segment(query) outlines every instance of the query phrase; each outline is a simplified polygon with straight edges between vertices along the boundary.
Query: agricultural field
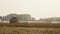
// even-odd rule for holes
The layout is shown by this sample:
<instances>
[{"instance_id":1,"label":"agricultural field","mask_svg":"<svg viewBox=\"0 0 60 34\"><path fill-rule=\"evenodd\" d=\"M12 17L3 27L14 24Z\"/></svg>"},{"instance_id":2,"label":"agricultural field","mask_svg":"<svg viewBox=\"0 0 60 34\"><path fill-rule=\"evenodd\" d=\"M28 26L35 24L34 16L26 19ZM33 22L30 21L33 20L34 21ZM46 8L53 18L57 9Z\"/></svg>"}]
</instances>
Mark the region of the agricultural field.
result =
<instances>
[{"instance_id":1,"label":"agricultural field","mask_svg":"<svg viewBox=\"0 0 60 34\"><path fill-rule=\"evenodd\" d=\"M39 28L43 27L52 28L60 28L60 23L0 23L0 27L39 27L37 28L41 27Z\"/></svg>"},{"instance_id":2,"label":"agricultural field","mask_svg":"<svg viewBox=\"0 0 60 34\"><path fill-rule=\"evenodd\" d=\"M52 23L0 23L0 34L60 34L60 24L58 23L54 23L56 24Z\"/></svg>"},{"instance_id":3,"label":"agricultural field","mask_svg":"<svg viewBox=\"0 0 60 34\"><path fill-rule=\"evenodd\" d=\"M60 28L39 28L27 27L0 27L0 34L60 34Z\"/></svg>"}]
</instances>

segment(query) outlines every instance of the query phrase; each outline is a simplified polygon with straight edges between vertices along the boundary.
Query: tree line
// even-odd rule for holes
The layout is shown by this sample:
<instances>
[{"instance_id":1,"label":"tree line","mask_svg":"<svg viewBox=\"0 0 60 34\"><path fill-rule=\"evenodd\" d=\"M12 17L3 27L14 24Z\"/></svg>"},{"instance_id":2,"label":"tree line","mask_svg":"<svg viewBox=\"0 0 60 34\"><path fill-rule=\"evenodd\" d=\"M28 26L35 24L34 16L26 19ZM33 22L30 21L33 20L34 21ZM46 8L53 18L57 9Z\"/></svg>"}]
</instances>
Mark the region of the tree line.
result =
<instances>
[{"instance_id":1,"label":"tree line","mask_svg":"<svg viewBox=\"0 0 60 34\"><path fill-rule=\"evenodd\" d=\"M5 16L0 16L0 20L3 21L10 21L11 18L15 17L19 20L17 21L36 21L47 22L51 22L56 21L54 22L59 21L60 21L60 17L56 17L44 18L46 19L41 18L38 20L36 20L33 16L32 18L30 14L9 14Z\"/></svg>"},{"instance_id":2,"label":"tree line","mask_svg":"<svg viewBox=\"0 0 60 34\"><path fill-rule=\"evenodd\" d=\"M32 18L30 14L10 14L5 16L0 16L0 19L3 21L9 21L12 17L16 17L19 21L31 21L36 19L33 17Z\"/></svg>"}]
</instances>

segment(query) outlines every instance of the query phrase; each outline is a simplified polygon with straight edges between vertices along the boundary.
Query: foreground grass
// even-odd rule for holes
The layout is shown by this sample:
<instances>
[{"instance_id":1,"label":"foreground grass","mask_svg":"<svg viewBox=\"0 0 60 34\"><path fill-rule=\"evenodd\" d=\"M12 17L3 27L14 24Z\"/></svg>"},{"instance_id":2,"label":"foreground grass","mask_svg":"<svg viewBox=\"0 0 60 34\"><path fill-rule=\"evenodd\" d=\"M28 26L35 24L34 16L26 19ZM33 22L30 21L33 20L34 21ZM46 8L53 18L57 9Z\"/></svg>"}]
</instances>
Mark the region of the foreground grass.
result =
<instances>
[{"instance_id":1,"label":"foreground grass","mask_svg":"<svg viewBox=\"0 0 60 34\"><path fill-rule=\"evenodd\" d=\"M30 27L0 27L0 34L60 34L60 28L38 28L34 27L36 28Z\"/></svg>"}]
</instances>

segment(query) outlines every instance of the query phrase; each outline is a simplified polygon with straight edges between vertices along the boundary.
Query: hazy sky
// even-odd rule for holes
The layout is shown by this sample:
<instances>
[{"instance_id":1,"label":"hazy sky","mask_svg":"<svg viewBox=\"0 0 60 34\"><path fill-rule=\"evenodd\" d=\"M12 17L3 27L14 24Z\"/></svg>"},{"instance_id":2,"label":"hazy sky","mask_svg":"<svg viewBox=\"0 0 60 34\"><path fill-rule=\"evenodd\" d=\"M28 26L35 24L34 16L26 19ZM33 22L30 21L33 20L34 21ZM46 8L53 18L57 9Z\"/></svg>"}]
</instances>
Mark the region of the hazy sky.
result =
<instances>
[{"instance_id":1,"label":"hazy sky","mask_svg":"<svg viewBox=\"0 0 60 34\"><path fill-rule=\"evenodd\" d=\"M60 17L60 0L0 0L0 15L3 16L11 13L24 14L30 14L31 16L36 18L37 19L41 18L54 17Z\"/></svg>"}]
</instances>

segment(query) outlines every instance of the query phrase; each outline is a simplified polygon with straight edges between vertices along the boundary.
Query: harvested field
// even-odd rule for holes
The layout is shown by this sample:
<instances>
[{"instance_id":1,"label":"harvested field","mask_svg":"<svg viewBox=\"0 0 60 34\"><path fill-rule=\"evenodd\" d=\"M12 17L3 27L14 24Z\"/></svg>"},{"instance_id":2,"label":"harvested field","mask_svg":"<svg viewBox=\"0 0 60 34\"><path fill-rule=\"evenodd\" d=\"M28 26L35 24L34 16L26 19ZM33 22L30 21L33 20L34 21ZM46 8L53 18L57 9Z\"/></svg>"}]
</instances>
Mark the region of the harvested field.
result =
<instances>
[{"instance_id":1,"label":"harvested field","mask_svg":"<svg viewBox=\"0 0 60 34\"><path fill-rule=\"evenodd\" d=\"M31 28L25 27L0 27L0 34L60 34L60 28L35 28L29 27Z\"/></svg>"},{"instance_id":2,"label":"harvested field","mask_svg":"<svg viewBox=\"0 0 60 34\"><path fill-rule=\"evenodd\" d=\"M12 24L8 23L0 23L0 34L60 34L60 23L10 23Z\"/></svg>"},{"instance_id":3,"label":"harvested field","mask_svg":"<svg viewBox=\"0 0 60 34\"><path fill-rule=\"evenodd\" d=\"M42 27L45 28L43 27L50 28L60 28L60 23L0 23L0 27L40 27L38 28Z\"/></svg>"}]
</instances>

